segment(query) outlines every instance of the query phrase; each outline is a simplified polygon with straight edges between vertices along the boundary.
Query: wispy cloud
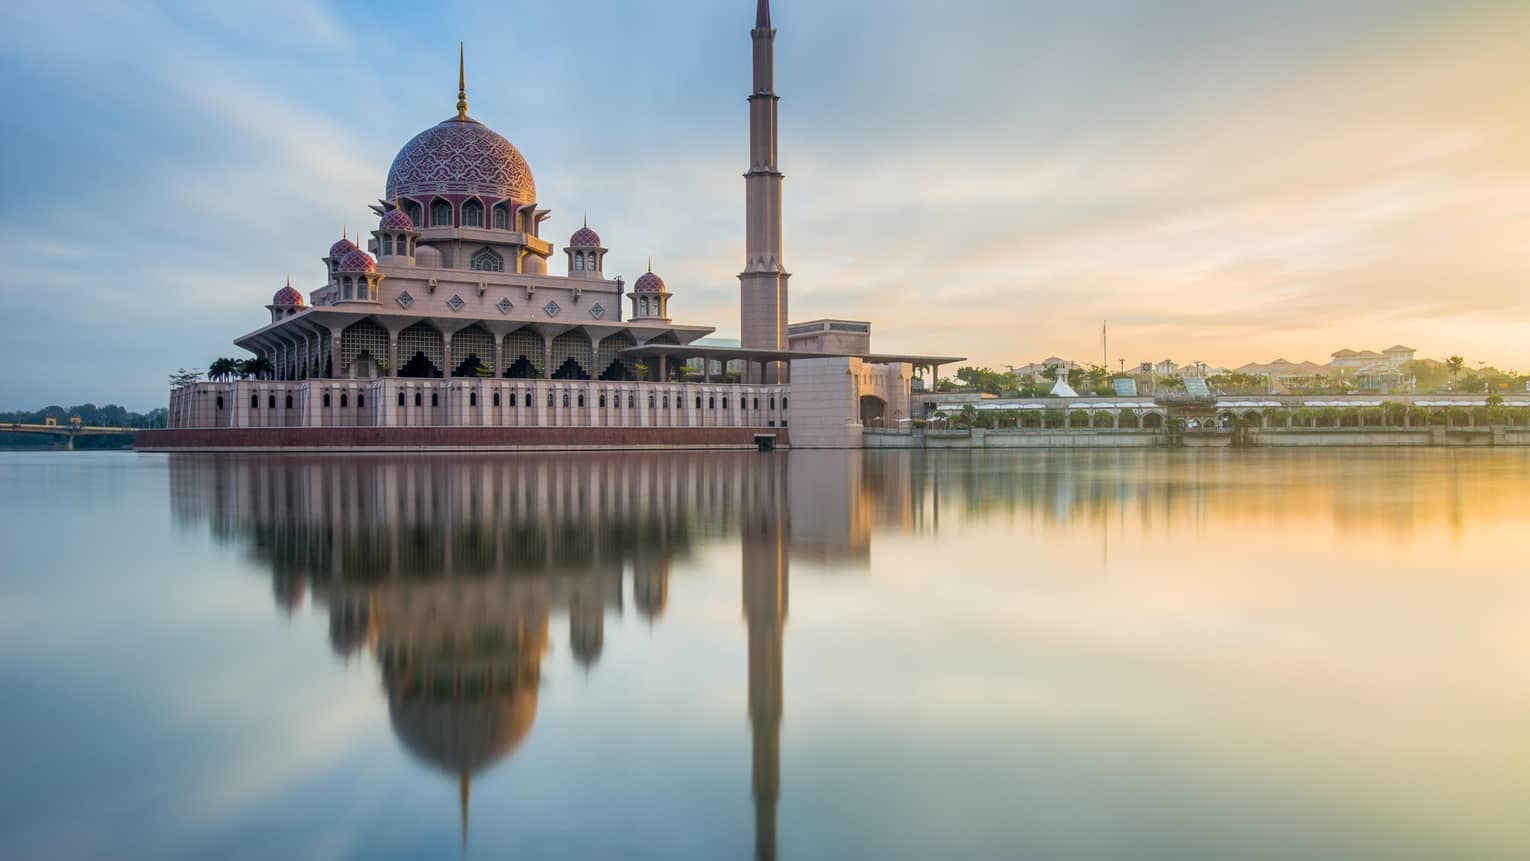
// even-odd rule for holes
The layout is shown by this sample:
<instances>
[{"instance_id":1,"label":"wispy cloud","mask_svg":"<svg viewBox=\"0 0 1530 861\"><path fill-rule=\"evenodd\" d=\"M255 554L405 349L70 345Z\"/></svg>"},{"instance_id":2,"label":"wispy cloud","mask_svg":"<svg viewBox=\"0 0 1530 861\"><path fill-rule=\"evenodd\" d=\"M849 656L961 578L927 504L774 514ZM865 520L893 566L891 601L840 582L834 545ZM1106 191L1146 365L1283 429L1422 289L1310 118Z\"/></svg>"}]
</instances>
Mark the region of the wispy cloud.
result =
<instances>
[{"instance_id":1,"label":"wispy cloud","mask_svg":"<svg viewBox=\"0 0 1530 861\"><path fill-rule=\"evenodd\" d=\"M1099 0L1068 4L955 0L937 17L870 0L831 4L777 0L787 240L794 316L843 315L874 319L881 347L963 354L992 365L1059 353L1093 357L1100 319L1113 320L1113 348L1131 360L1170 356L1230 363L1408 341L1428 354L1462 352L1506 366L1530 366L1521 324L1530 304L1530 75L1518 37L1530 27L1530 7L1514 2L1299 2L1247 8L1187 0L1152 4ZM321 278L316 260L343 223L360 228L398 146L449 111L455 42L467 36L473 111L517 143L533 163L554 242L587 211L612 250L610 271L635 278L651 256L676 293L676 315L734 333L742 229L749 5L677 0L641 8L605 3L578 28L559 27L556 10L532 9L513 27L479 4L387 10L354 3L103 4L87 12L28 2L0 9L0 77L17 97L3 123L4 221L22 227L0 295L7 319L0 407L109 397L143 407L162 401L163 371L228 353L289 269L301 285ZM63 341L75 347L66 360L41 347ZM109 362L119 377L105 384L98 369Z\"/></svg>"}]
</instances>

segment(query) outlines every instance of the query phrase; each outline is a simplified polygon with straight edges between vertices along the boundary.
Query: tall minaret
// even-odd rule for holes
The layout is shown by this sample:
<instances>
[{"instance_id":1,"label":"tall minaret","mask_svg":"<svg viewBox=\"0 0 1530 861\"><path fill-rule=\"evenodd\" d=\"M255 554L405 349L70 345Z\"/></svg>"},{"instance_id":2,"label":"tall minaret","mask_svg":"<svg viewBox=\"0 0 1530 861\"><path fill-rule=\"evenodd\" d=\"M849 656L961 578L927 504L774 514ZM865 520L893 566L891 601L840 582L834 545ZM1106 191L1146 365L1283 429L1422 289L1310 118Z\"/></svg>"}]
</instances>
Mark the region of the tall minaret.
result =
<instances>
[{"instance_id":1,"label":"tall minaret","mask_svg":"<svg viewBox=\"0 0 1530 861\"><path fill-rule=\"evenodd\" d=\"M745 348L788 350L787 326L788 316L787 282L790 276L784 269L782 257L782 176L777 165L777 98L775 94L773 66L775 30L771 26L769 0L758 0L756 27L750 32L753 45L753 91L750 97L750 165L746 177L746 267L741 276L741 345ZM772 364L766 372L765 382L785 382L785 367ZM751 368L749 379L754 382L759 372Z\"/></svg>"}]
</instances>

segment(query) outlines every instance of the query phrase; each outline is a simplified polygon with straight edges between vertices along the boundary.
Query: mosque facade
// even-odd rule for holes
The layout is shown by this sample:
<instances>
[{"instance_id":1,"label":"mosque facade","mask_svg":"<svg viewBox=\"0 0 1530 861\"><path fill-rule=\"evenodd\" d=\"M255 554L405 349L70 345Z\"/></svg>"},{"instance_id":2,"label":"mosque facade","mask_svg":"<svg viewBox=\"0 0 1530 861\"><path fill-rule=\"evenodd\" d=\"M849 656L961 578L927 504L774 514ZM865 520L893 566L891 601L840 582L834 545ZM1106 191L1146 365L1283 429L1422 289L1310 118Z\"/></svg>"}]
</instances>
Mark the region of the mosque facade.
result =
<instances>
[{"instance_id":1,"label":"mosque facade","mask_svg":"<svg viewBox=\"0 0 1530 861\"><path fill-rule=\"evenodd\" d=\"M838 447L858 443L861 424L911 418L910 384L915 373L960 359L872 355L870 322L834 319L790 324L782 236L782 175L778 159L773 27L768 0L758 0L751 37L753 66L746 200L746 261L740 277L739 347L698 345L715 327L675 322L675 296L653 266L630 284L606 271L607 246L587 221L559 248L542 234L552 212L541 205L531 166L514 144L468 113L465 70L460 57L456 113L407 141L391 164L372 231L339 237L320 257L325 281L306 295L289 281L270 298L263 325L233 342L263 360L259 379L196 382L170 392L170 432L139 440L145 448L344 445L364 439L350 429L373 429L365 444L388 444L388 431L431 429L562 429L568 434L536 438L542 444L595 442L578 432L606 429L640 432L599 437L613 444L738 444L763 431L785 443ZM183 431L262 431L275 429L324 430L322 435L188 434ZM413 447L451 436L393 435ZM552 259L561 258L566 274L549 272ZM517 442L514 434L472 439Z\"/></svg>"}]
</instances>

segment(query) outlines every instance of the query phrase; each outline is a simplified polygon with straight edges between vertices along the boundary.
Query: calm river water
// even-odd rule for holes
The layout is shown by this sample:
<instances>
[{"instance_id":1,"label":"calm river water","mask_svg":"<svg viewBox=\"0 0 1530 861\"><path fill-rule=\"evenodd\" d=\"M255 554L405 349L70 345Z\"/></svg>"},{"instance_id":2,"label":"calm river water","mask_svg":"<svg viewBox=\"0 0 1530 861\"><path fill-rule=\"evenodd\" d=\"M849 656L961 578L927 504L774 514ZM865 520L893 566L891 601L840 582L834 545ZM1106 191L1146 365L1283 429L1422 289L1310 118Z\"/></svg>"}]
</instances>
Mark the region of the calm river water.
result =
<instances>
[{"instance_id":1,"label":"calm river water","mask_svg":"<svg viewBox=\"0 0 1530 861\"><path fill-rule=\"evenodd\" d=\"M1526 859L1530 843L1530 453L1420 450L1214 453L846 453L284 457L66 453L0 454L0 763L0 854L8 858L116 858L1109 859Z\"/></svg>"}]
</instances>

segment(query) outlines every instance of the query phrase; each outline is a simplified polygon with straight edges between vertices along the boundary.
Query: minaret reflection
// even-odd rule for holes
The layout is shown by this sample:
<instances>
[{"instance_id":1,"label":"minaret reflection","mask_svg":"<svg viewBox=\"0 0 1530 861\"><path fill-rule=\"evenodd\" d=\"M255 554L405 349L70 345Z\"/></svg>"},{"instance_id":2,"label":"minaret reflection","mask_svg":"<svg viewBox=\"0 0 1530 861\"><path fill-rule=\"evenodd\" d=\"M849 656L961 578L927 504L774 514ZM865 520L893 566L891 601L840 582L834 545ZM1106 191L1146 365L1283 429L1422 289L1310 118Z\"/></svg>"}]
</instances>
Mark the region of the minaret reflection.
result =
<instances>
[{"instance_id":1,"label":"minaret reflection","mask_svg":"<svg viewBox=\"0 0 1530 861\"><path fill-rule=\"evenodd\" d=\"M747 492L750 496L741 524L742 582L743 611L748 635L748 702L752 739L752 787L756 821L756 859L771 861L776 858L776 815L780 792L780 732L783 713L783 643L788 601L789 571L789 517L786 507L786 469L781 458L771 458Z\"/></svg>"}]
</instances>

